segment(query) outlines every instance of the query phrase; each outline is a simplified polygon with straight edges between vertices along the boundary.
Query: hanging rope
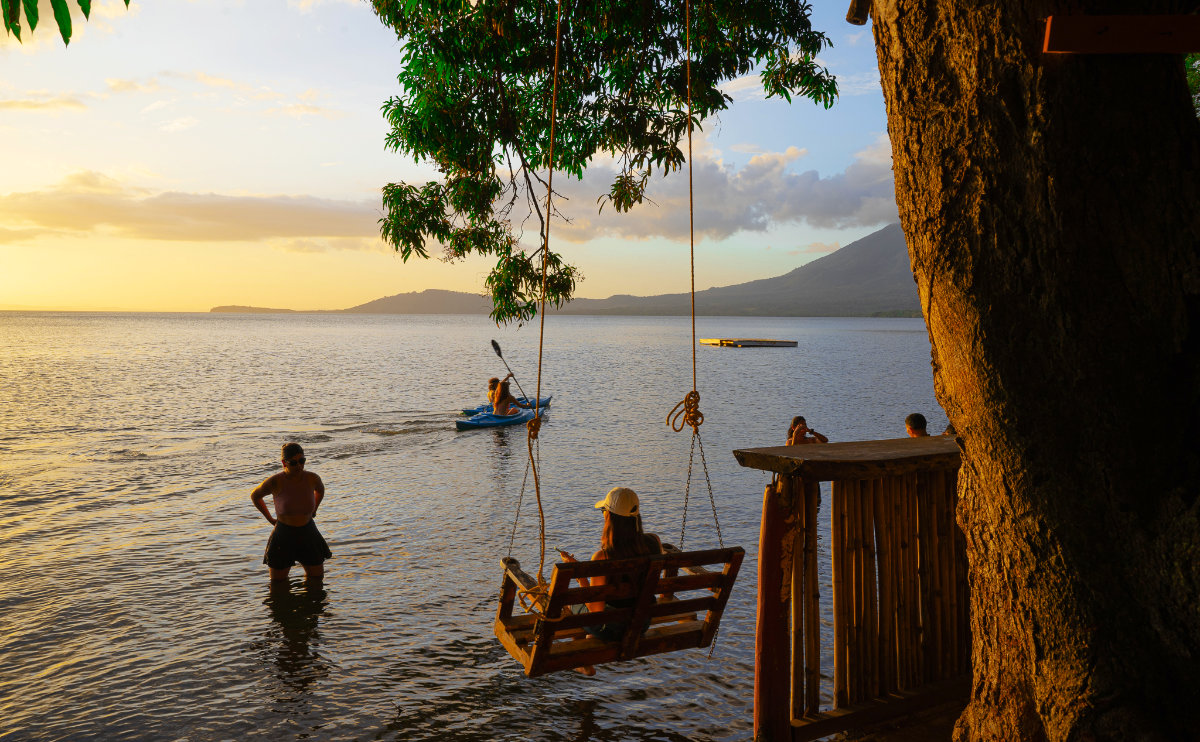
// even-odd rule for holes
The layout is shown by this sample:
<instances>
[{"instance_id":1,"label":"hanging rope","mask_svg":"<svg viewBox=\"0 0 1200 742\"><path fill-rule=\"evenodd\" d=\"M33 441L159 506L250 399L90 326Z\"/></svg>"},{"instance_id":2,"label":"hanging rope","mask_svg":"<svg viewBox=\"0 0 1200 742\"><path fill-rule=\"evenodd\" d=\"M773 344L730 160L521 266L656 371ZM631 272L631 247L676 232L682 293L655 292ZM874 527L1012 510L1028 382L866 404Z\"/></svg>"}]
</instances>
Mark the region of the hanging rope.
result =
<instances>
[{"instance_id":1,"label":"hanging rope","mask_svg":"<svg viewBox=\"0 0 1200 742\"><path fill-rule=\"evenodd\" d=\"M691 61L690 26L690 0L685 0L685 63L687 94L688 174L689 180L689 247L692 346L693 388L667 415L667 425L677 432L681 432L685 425L692 427L692 440L689 458L679 548L684 548L690 491L695 454L698 448L720 546L724 546L710 477L699 429L705 419L699 408L697 346L695 300L695 264L693 159L692 94L690 67Z\"/></svg>"},{"instance_id":2,"label":"hanging rope","mask_svg":"<svg viewBox=\"0 0 1200 742\"><path fill-rule=\"evenodd\" d=\"M539 536L540 546L537 579L538 589L529 592L532 600L532 593L547 594L548 588L544 575L546 541L544 512L540 489L539 456L534 454L541 424L540 405L543 359L546 293L551 224L554 162L553 158L556 130L556 104L561 42L562 1L557 1L555 48L550 113L550 135L547 161L548 166L547 190L542 261L542 276L539 300L539 338L538 367L533 418L527 424L527 446L539 513ZM542 615L527 605L527 609L548 620L556 620ZM526 596L522 595L523 605Z\"/></svg>"}]
</instances>

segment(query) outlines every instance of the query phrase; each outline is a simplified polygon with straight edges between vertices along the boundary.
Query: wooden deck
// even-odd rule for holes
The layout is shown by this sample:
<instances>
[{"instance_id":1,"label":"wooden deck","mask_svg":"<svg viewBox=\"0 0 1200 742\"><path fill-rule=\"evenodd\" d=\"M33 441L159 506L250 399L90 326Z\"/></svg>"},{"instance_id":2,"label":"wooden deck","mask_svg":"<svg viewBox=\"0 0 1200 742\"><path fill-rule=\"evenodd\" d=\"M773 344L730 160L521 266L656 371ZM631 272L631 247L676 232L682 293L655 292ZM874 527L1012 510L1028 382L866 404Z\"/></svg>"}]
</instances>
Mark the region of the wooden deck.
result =
<instances>
[{"instance_id":1,"label":"wooden deck","mask_svg":"<svg viewBox=\"0 0 1200 742\"><path fill-rule=\"evenodd\" d=\"M744 449L733 452L741 465L778 474L765 489L758 559L758 603L756 623L754 732L756 742L803 742L905 715L930 704L964 700L969 689L971 641L965 539L956 522L959 439L948 436ZM822 481L833 482L823 518L818 518ZM822 687L832 675L833 708L823 705ZM824 629L829 597L832 601L833 642ZM831 576L831 594L821 598L826 582L817 576L823 571ZM818 531L825 531L825 549L818 548Z\"/></svg>"},{"instance_id":2,"label":"wooden deck","mask_svg":"<svg viewBox=\"0 0 1200 742\"><path fill-rule=\"evenodd\" d=\"M789 340L762 339L745 338L702 338L697 341L702 344L724 347L797 347L797 341Z\"/></svg>"},{"instance_id":3,"label":"wooden deck","mask_svg":"<svg viewBox=\"0 0 1200 742\"><path fill-rule=\"evenodd\" d=\"M788 475L799 476L807 481L823 481L879 478L919 471L956 469L960 463L960 453L954 436L926 436L928 437L770 447L734 450L734 456L742 466Z\"/></svg>"}]
</instances>

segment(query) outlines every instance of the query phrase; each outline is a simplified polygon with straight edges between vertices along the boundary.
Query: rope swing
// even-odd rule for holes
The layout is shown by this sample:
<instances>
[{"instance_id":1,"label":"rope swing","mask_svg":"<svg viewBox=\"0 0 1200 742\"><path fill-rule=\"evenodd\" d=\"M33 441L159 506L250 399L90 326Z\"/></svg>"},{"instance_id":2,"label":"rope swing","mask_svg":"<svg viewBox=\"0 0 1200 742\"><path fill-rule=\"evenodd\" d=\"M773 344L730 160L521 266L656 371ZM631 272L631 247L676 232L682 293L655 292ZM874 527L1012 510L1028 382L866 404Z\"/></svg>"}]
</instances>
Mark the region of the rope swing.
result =
<instances>
[{"instance_id":1,"label":"rope swing","mask_svg":"<svg viewBox=\"0 0 1200 742\"><path fill-rule=\"evenodd\" d=\"M692 389L667 415L666 424L676 432L681 432L685 425L692 428L692 437L685 491L679 548L683 550L685 542L687 514L695 453L699 451L720 547L724 547L712 486L699 429L705 419L699 408L700 396L698 390L696 314L695 305L695 249L694 224L692 90L691 85L690 0L685 0L685 66L687 105L689 228L691 344L693 379Z\"/></svg>"},{"instance_id":2,"label":"rope swing","mask_svg":"<svg viewBox=\"0 0 1200 742\"><path fill-rule=\"evenodd\" d=\"M548 168L546 205L541 264L541 286L539 298L539 338L538 365L533 418L526 424L529 469L532 473L539 518L539 562L536 587L518 590L519 599L527 611L536 615L543 620L554 621L560 618L547 616L537 608L539 602L544 603L550 588L544 576L546 544L545 517L540 488L540 448L538 441L541 423L540 406L543 360L546 296L552 206L554 162L553 158L556 130L556 110L561 41L562 1L557 0L554 62L552 80L552 93L550 105L550 133L547 164Z\"/></svg>"},{"instance_id":3,"label":"rope swing","mask_svg":"<svg viewBox=\"0 0 1200 742\"><path fill-rule=\"evenodd\" d=\"M541 420L538 408L542 381L545 317L552 209L556 114L561 43L562 1L557 0L553 81L550 108L550 131L539 315L538 374L533 419L527 423L528 474L532 474L539 515L540 554L536 579L525 573L511 556L516 524L509 538L509 556L502 561L505 572L494 628L497 638L531 678L567 669L628 660L683 649L709 647L711 653L730 592L745 554L740 547L724 548L718 521L717 530L722 548L688 552L664 544L664 553L642 557L556 564L551 582L544 577L546 544L545 518L540 488L539 432ZM686 65L688 110L689 224L692 236L692 304L693 388L668 416L667 421L678 433L687 424L693 431L679 547L683 545L695 452L698 448L715 520L716 507L699 430L704 418L699 409L696 350L694 244L692 193L692 122L689 27ZM513 614L517 601L525 609L525 615ZM685 21L690 28L690 4L685 4ZM527 486L523 479L516 518ZM619 638L603 635L607 629L621 632ZM588 585L587 589L571 588L573 582ZM594 603L603 603L603 610L591 611Z\"/></svg>"}]
</instances>

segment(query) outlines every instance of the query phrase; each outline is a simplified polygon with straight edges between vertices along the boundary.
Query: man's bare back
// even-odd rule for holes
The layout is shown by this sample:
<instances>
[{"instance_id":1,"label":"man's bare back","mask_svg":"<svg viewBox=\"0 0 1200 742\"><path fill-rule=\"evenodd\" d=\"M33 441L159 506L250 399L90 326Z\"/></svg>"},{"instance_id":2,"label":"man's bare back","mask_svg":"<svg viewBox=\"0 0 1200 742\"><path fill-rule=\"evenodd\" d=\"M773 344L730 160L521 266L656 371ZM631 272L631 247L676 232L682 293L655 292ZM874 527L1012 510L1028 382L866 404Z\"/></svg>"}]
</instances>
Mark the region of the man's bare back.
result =
<instances>
[{"instance_id":1,"label":"man's bare back","mask_svg":"<svg viewBox=\"0 0 1200 742\"><path fill-rule=\"evenodd\" d=\"M324 485L319 475L304 470L306 459L300 444L288 443L283 448L282 462L285 470L269 477L252 492L251 500L267 521L275 526L264 556L272 580L285 580L292 565L299 560L308 578L319 578L323 576L323 561L331 556L327 544L316 527L314 517L325 495ZM264 500L267 495L272 495L275 512L273 517Z\"/></svg>"},{"instance_id":2,"label":"man's bare back","mask_svg":"<svg viewBox=\"0 0 1200 742\"><path fill-rule=\"evenodd\" d=\"M268 516L267 520L273 524L277 520L292 526L304 526L313 518L320 503L324 496L324 484L317 474L302 470L294 471L286 470L271 476L260 485L252 495L256 505L263 504L260 510L267 510L261 499L268 494L273 496L275 519Z\"/></svg>"}]
</instances>

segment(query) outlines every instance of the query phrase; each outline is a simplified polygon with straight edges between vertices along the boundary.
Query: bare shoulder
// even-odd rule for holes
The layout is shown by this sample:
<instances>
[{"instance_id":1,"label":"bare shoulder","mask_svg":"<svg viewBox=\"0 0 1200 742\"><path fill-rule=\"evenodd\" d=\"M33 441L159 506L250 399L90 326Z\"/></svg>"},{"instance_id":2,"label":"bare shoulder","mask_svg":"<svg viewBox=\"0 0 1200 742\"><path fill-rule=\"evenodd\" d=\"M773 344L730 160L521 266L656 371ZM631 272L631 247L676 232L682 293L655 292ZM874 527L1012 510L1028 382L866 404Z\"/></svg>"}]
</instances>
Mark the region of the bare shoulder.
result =
<instances>
[{"instance_id":1,"label":"bare shoulder","mask_svg":"<svg viewBox=\"0 0 1200 742\"><path fill-rule=\"evenodd\" d=\"M591 560L593 561L606 559L606 556L603 550L598 550L592 555Z\"/></svg>"},{"instance_id":2,"label":"bare shoulder","mask_svg":"<svg viewBox=\"0 0 1200 742\"><path fill-rule=\"evenodd\" d=\"M664 553L661 540L657 534L651 533L644 534L648 546L656 553L660 554Z\"/></svg>"},{"instance_id":3,"label":"bare shoulder","mask_svg":"<svg viewBox=\"0 0 1200 742\"><path fill-rule=\"evenodd\" d=\"M323 487L323 482L320 476L315 473L316 472L306 471L306 475L308 476L308 480L312 486L317 487Z\"/></svg>"}]
</instances>

